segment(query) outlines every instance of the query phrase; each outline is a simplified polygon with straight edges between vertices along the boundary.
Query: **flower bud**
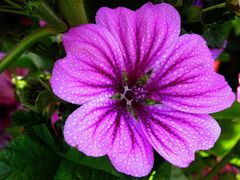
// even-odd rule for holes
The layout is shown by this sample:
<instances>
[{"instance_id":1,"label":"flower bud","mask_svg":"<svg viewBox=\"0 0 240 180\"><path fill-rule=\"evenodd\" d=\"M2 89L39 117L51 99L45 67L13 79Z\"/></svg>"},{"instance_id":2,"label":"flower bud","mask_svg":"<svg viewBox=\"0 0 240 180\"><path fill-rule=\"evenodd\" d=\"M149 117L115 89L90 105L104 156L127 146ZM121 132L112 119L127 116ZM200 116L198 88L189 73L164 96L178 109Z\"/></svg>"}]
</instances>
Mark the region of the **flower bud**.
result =
<instances>
[{"instance_id":1,"label":"flower bud","mask_svg":"<svg viewBox=\"0 0 240 180\"><path fill-rule=\"evenodd\" d=\"M226 3L230 10L237 15L240 16L240 1L238 0L226 0Z\"/></svg>"}]
</instances>

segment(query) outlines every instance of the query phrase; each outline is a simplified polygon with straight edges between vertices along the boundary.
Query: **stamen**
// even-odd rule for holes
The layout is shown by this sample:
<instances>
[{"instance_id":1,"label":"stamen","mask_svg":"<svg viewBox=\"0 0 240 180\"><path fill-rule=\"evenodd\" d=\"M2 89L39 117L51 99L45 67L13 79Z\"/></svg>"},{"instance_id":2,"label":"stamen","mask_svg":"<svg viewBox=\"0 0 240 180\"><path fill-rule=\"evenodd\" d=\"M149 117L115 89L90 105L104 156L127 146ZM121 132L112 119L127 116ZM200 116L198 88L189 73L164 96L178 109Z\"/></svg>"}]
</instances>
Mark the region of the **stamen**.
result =
<instances>
[{"instance_id":1,"label":"stamen","mask_svg":"<svg viewBox=\"0 0 240 180\"><path fill-rule=\"evenodd\" d=\"M132 106L133 103L144 103L146 96L146 92L143 88L143 87L138 86L134 86L134 87L130 89L126 84L124 87L124 92L125 93L121 94L121 99L125 101L126 101L126 105L128 106Z\"/></svg>"}]
</instances>

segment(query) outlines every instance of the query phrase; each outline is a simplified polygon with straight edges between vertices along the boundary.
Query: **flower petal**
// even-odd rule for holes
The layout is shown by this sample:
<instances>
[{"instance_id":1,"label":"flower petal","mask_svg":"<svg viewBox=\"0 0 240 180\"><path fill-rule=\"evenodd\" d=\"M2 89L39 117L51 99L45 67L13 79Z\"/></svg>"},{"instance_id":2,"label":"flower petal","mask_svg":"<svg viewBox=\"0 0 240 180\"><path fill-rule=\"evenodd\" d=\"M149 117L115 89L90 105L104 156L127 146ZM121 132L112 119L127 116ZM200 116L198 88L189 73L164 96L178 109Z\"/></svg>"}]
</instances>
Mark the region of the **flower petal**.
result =
<instances>
[{"instance_id":1,"label":"flower petal","mask_svg":"<svg viewBox=\"0 0 240 180\"><path fill-rule=\"evenodd\" d=\"M107 78L100 74L91 71L83 73L82 78L78 77L72 75L71 72L66 71L66 66L69 66L75 68L73 69L79 68L80 70L81 66L77 66L73 67L74 63L68 59L69 57L67 59L59 60L55 63L54 68L52 73L51 84L53 91L57 96L66 101L76 104L82 104L96 98L100 96L111 97L114 93L115 91L113 86L111 82ZM99 79L103 79L100 82ZM79 73L82 71L78 71Z\"/></svg>"},{"instance_id":2,"label":"flower petal","mask_svg":"<svg viewBox=\"0 0 240 180\"><path fill-rule=\"evenodd\" d=\"M112 162L116 169L124 173L136 176L143 176L149 173L153 164L153 154L151 146L146 139L135 120L131 116L129 112L125 108L121 107L120 101L112 100L96 99L85 104L78 109L69 116L65 124L64 131L64 135L66 142L72 146L76 147L87 155L94 156L102 156L108 154Z\"/></svg>"},{"instance_id":3,"label":"flower petal","mask_svg":"<svg viewBox=\"0 0 240 180\"><path fill-rule=\"evenodd\" d=\"M214 48L210 49L213 59L215 59L216 60L222 52L223 52L227 45L227 40L225 40L222 48Z\"/></svg>"},{"instance_id":4,"label":"flower petal","mask_svg":"<svg viewBox=\"0 0 240 180\"><path fill-rule=\"evenodd\" d=\"M211 148L214 144L218 138L220 134L220 127L214 119L207 115L203 115L193 114L177 111L171 108L169 108L163 105L155 105L151 106L143 107L139 110L137 112L143 130L145 134L149 141L158 153L168 161L173 164L179 167L187 167L194 159L194 152L198 150L205 150Z\"/></svg>"},{"instance_id":5,"label":"flower petal","mask_svg":"<svg viewBox=\"0 0 240 180\"><path fill-rule=\"evenodd\" d=\"M172 53L169 57L161 62L159 68L153 73L151 78L145 88L150 92L151 99L152 98L159 101L164 104L181 111L193 113L211 113L220 111L230 106L234 102L235 97L223 76L220 75L214 72L213 64L214 62L210 52L206 45L204 40L199 35L184 35L181 36Z\"/></svg>"},{"instance_id":6,"label":"flower petal","mask_svg":"<svg viewBox=\"0 0 240 180\"><path fill-rule=\"evenodd\" d=\"M145 176L148 175L153 165L153 151L151 146L141 129L139 123L130 116L124 119L128 127L130 138L126 141L132 145L129 149L128 153L123 153L119 150L124 143L122 139L123 139L127 138L124 136L120 136L122 137L118 138L116 144L115 142L112 149L108 154L108 155L115 168L119 171L132 176L139 177ZM125 113L129 114L128 112Z\"/></svg>"},{"instance_id":7,"label":"flower petal","mask_svg":"<svg viewBox=\"0 0 240 180\"><path fill-rule=\"evenodd\" d=\"M122 78L122 56L119 48L112 36L107 30L99 26L89 24L91 25L83 25L75 28L71 28L68 32L64 34L63 39L64 46L68 54L65 58L56 62L53 71L53 75L51 81L51 83L54 93L61 98L72 103L82 104L98 96L103 95L108 97L114 94L119 87L120 89Z\"/></svg>"},{"instance_id":8,"label":"flower petal","mask_svg":"<svg viewBox=\"0 0 240 180\"><path fill-rule=\"evenodd\" d=\"M213 59L215 59L216 60L222 52L224 49L222 48L214 48L210 50L212 54Z\"/></svg>"},{"instance_id":9,"label":"flower petal","mask_svg":"<svg viewBox=\"0 0 240 180\"><path fill-rule=\"evenodd\" d=\"M7 105L14 105L16 104L16 100L13 86L9 72L6 71L1 74L0 75L0 104Z\"/></svg>"},{"instance_id":10,"label":"flower petal","mask_svg":"<svg viewBox=\"0 0 240 180\"><path fill-rule=\"evenodd\" d=\"M129 79L129 85L133 84L136 80L142 76L154 66L157 60L159 60L161 56L166 56L171 50L176 41L179 36L180 26L180 18L178 12L170 5L163 3L156 5L151 4L153 3L147 3L135 12L125 8L121 7L116 9L102 8L97 12L96 19L97 24L102 26L108 29L112 34L117 41L123 53L125 68L127 74Z\"/></svg>"}]
</instances>

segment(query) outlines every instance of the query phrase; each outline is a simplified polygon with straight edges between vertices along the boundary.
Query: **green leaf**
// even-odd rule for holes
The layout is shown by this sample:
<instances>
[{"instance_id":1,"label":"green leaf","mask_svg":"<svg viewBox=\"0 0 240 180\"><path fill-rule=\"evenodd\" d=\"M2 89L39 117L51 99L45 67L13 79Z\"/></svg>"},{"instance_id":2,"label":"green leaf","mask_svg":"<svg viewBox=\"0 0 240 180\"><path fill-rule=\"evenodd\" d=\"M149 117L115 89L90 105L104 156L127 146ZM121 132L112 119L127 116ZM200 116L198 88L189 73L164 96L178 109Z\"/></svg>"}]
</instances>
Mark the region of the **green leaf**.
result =
<instances>
[{"instance_id":1,"label":"green leaf","mask_svg":"<svg viewBox=\"0 0 240 180\"><path fill-rule=\"evenodd\" d=\"M187 19L186 19L188 23L199 22L201 21L201 8L200 8L197 6L190 6L187 11Z\"/></svg>"},{"instance_id":2,"label":"green leaf","mask_svg":"<svg viewBox=\"0 0 240 180\"><path fill-rule=\"evenodd\" d=\"M189 180L187 178L183 173L182 169L178 168L174 166L172 166L171 171L171 178L169 179L173 180L177 179L178 180Z\"/></svg>"},{"instance_id":3,"label":"green leaf","mask_svg":"<svg viewBox=\"0 0 240 180\"><path fill-rule=\"evenodd\" d=\"M75 163L71 161L65 160L63 160L59 167L54 179L57 180L79 180L77 179L84 180L102 180L113 179L117 179L119 178L103 171L98 170L89 168L89 167Z\"/></svg>"},{"instance_id":4,"label":"green leaf","mask_svg":"<svg viewBox=\"0 0 240 180\"><path fill-rule=\"evenodd\" d=\"M222 48L224 44L224 42L227 38L232 28L232 19L221 24L215 25L211 25L207 26L206 30L205 31L202 35L207 42L208 46L210 46L212 48Z\"/></svg>"},{"instance_id":5,"label":"green leaf","mask_svg":"<svg viewBox=\"0 0 240 180\"><path fill-rule=\"evenodd\" d=\"M229 53L225 52L223 52L223 54L222 52L218 58L221 62L229 62L231 59L231 55Z\"/></svg>"},{"instance_id":6,"label":"green leaf","mask_svg":"<svg viewBox=\"0 0 240 180\"><path fill-rule=\"evenodd\" d=\"M18 67L31 69L35 69L35 66L32 60L25 55L24 54L18 58L11 66L13 68L18 68Z\"/></svg>"},{"instance_id":7,"label":"green leaf","mask_svg":"<svg viewBox=\"0 0 240 180\"><path fill-rule=\"evenodd\" d=\"M237 118L233 119L223 119L218 121L218 122L220 125L222 131L220 137L213 148L209 152L220 157L222 157L229 153L230 151L234 146L240 139L240 118Z\"/></svg>"},{"instance_id":8,"label":"green leaf","mask_svg":"<svg viewBox=\"0 0 240 180\"><path fill-rule=\"evenodd\" d=\"M230 162L232 162L230 163L237 166L240 167L240 158L239 157L235 157L237 158L233 158Z\"/></svg>"},{"instance_id":9,"label":"green leaf","mask_svg":"<svg viewBox=\"0 0 240 180\"><path fill-rule=\"evenodd\" d=\"M192 162L188 168L184 169L184 172L191 175L196 174L196 175L200 175L199 171L200 172L204 171L203 170L206 166L206 161L205 163L204 159L200 153L197 153L195 156L195 160ZM204 154L202 153L206 154L206 151L201 151L201 154ZM207 154L208 156L210 155L208 154Z\"/></svg>"},{"instance_id":10,"label":"green leaf","mask_svg":"<svg viewBox=\"0 0 240 180\"><path fill-rule=\"evenodd\" d=\"M106 156L98 158L86 156L82 153L81 153L75 149L71 148L68 152L66 156L67 159L74 162L79 164L82 165L87 166L91 168L101 170L111 174L115 176L120 176L120 173L115 170L112 165L108 158Z\"/></svg>"},{"instance_id":11,"label":"green leaf","mask_svg":"<svg viewBox=\"0 0 240 180\"><path fill-rule=\"evenodd\" d=\"M58 170L54 178L56 180L70 180L83 179L87 179L89 177L90 171L89 173L90 169L89 168L82 166L67 160L63 160L60 165Z\"/></svg>"},{"instance_id":12,"label":"green leaf","mask_svg":"<svg viewBox=\"0 0 240 180\"><path fill-rule=\"evenodd\" d=\"M52 63L51 58L45 56L43 57L40 56L35 53L30 52L26 52L17 59L12 65L12 67L24 67L38 69L49 69L49 67L52 67Z\"/></svg>"},{"instance_id":13,"label":"green leaf","mask_svg":"<svg viewBox=\"0 0 240 180\"><path fill-rule=\"evenodd\" d=\"M46 118L41 115L42 114L31 112L33 111L29 111L17 110L19 111L15 111L12 116L12 122L14 126L18 126L23 127L26 129L28 129L35 125L40 124L44 122L45 122Z\"/></svg>"},{"instance_id":14,"label":"green leaf","mask_svg":"<svg viewBox=\"0 0 240 180\"><path fill-rule=\"evenodd\" d=\"M107 157L95 158L86 156L75 149L71 148L67 153L64 160L61 163L54 179L57 180L64 180L81 179L85 180L86 179L93 180L118 179L121 174L116 171L112 166Z\"/></svg>"},{"instance_id":15,"label":"green leaf","mask_svg":"<svg viewBox=\"0 0 240 180\"><path fill-rule=\"evenodd\" d=\"M50 137L46 134L46 129L40 132L44 133L39 137L38 134L34 134L34 130L32 133L25 133L18 137L8 144L7 149L0 151L0 179L17 180L24 180L33 179L37 180L48 179L53 179L54 176L59 164L59 156L46 144L41 141L42 137ZM44 126L39 126L38 128L42 129Z\"/></svg>"},{"instance_id":16,"label":"green leaf","mask_svg":"<svg viewBox=\"0 0 240 180\"><path fill-rule=\"evenodd\" d=\"M43 90L45 91L40 92L37 97L35 103L35 110L38 112L42 112L42 111L45 107L46 109L48 105L55 100L55 97L52 92L48 90Z\"/></svg>"},{"instance_id":17,"label":"green leaf","mask_svg":"<svg viewBox=\"0 0 240 180\"><path fill-rule=\"evenodd\" d=\"M175 179L180 180L187 180L186 176L184 175L182 170L179 168L173 166L167 162L162 163L164 164L159 165L158 169L155 172L154 170L152 174L149 178L149 180L177 180Z\"/></svg>"},{"instance_id":18,"label":"green leaf","mask_svg":"<svg viewBox=\"0 0 240 180\"><path fill-rule=\"evenodd\" d=\"M240 17L236 16L233 22L233 26L235 33L236 36L239 36L240 34Z\"/></svg>"},{"instance_id":19,"label":"green leaf","mask_svg":"<svg viewBox=\"0 0 240 180\"><path fill-rule=\"evenodd\" d=\"M208 45L215 48L221 48L223 45L225 38L222 34L219 28L215 28L213 29L212 29L208 31L203 34L202 35L207 42Z\"/></svg>"},{"instance_id":20,"label":"green leaf","mask_svg":"<svg viewBox=\"0 0 240 180\"><path fill-rule=\"evenodd\" d=\"M159 166L157 170L152 172L151 177L150 175L149 180L170 180L171 176L171 165L168 163L166 162L160 165Z\"/></svg>"},{"instance_id":21,"label":"green leaf","mask_svg":"<svg viewBox=\"0 0 240 180\"><path fill-rule=\"evenodd\" d=\"M29 132L30 135L38 137L39 141L40 139L42 143L48 147L49 147L54 151L56 152L57 150L57 148L54 140L46 125L44 124L42 124L38 126L34 126Z\"/></svg>"}]
</instances>

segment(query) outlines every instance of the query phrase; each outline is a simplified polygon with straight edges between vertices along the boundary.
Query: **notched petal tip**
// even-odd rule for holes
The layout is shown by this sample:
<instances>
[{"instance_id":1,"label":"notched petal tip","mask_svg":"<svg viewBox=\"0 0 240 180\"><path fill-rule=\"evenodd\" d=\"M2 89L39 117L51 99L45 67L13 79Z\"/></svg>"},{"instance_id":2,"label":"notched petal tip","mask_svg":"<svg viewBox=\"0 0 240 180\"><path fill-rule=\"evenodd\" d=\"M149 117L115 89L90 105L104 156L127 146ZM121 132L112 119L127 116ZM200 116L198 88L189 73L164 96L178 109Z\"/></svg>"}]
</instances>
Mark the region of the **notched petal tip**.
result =
<instances>
[{"instance_id":1,"label":"notched petal tip","mask_svg":"<svg viewBox=\"0 0 240 180\"><path fill-rule=\"evenodd\" d=\"M110 105L104 102L104 98L95 99L95 101L91 101L83 105L71 114L66 121L64 128L64 138L67 143L71 146L78 148L78 150L84 153L89 156L99 157L107 154L108 149L110 148L110 140L107 133L106 136L102 136L107 132L107 127L111 125L114 118L114 112L112 113L109 112ZM109 118L109 120L106 119ZM111 131L108 132L111 133Z\"/></svg>"},{"instance_id":2,"label":"notched petal tip","mask_svg":"<svg viewBox=\"0 0 240 180\"><path fill-rule=\"evenodd\" d=\"M101 57L102 53L98 51L91 52L91 47L83 43L80 49L79 45L75 50L79 50L80 52L77 57L75 55L69 54L63 59L57 61L54 66L50 82L54 93L60 98L68 102L75 104L82 104L91 100L99 96L111 97L115 92L117 87L121 84L121 66L118 66L117 63L109 62L109 59L115 59L111 58ZM98 62L94 60L98 58Z\"/></svg>"},{"instance_id":3,"label":"notched petal tip","mask_svg":"<svg viewBox=\"0 0 240 180\"><path fill-rule=\"evenodd\" d=\"M173 47L179 36L180 30L180 18L179 14L175 8L168 4L162 4L154 5L151 3L147 3L134 12L125 8L119 8L113 9L105 8L101 8L98 12L96 16L96 23L101 26L107 29L111 33L118 43L124 58L124 70L125 70L129 80L129 84L132 85L141 77L151 69L158 64L160 60L160 56L167 56L171 51Z\"/></svg>"},{"instance_id":4,"label":"notched petal tip","mask_svg":"<svg viewBox=\"0 0 240 180\"><path fill-rule=\"evenodd\" d=\"M128 123L129 132L131 138L129 139L131 144L131 146L128 153L124 153L124 154L117 152L118 146L115 146L108 154L108 155L114 166L117 170L123 173L133 176L137 177L141 177L145 176L149 174L153 166L154 159L153 158L153 152L152 148L150 144L144 135L138 123L134 122L134 121L131 116L131 120Z\"/></svg>"},{"instance_id":5,"label":"notched petal tip","mask_svg":"<svg viewBox=\"0 0 240 180\"><path fill-rule=\"evenodd\" d=\"M214 60L209 49L206 45L205 39L198 35L192 34L190 35L184 35L180 37L171 55L160 63L159 69L155 70L149 82L146 86L146 88L154 99L161 101L164 104L180 111L199 114L207 114L219 111L229 107L233 102L233 96L232 91L228 84L225 80L224 77L218 74L214 70Z\"/></svg>"},{"instance_id":6,"label":"notched petal tip","mask_svg":"<svg viewBox=\"0 0 240 180\"><path fill-rule=\"evenodd\" d=\"M118 101L102 98L100 99L96 99L85 104L70 115L67 120L64 127L64 137L66 141L70 146L77 147L79 151L83 152L87 155L96 157L106 155L108 155L114 167L119 171L123 173L138 177L145 176L149 173L153 165L153 152L152 148L135 120L128 111L120 106Z\"/></svg>"},{"instance_id":7,"label":"notched petal tip","mask_svg":"<svg viewBox=\"0 0 240 180\"><path fill-rule=\"evenodd\" d=\"M212 148L219 137L221 131L219 126L217 122L211 117L207 115L202 115L186 113L174 110L170 108L163 105L153 105L155 106L143 107L137 113L143 130L145 134L149 141L157 152L164 158L171 163L179 167L188 167L191 162L195 159L195 152L201 150L206 150Z\"/></svg>"}]
</instances>

